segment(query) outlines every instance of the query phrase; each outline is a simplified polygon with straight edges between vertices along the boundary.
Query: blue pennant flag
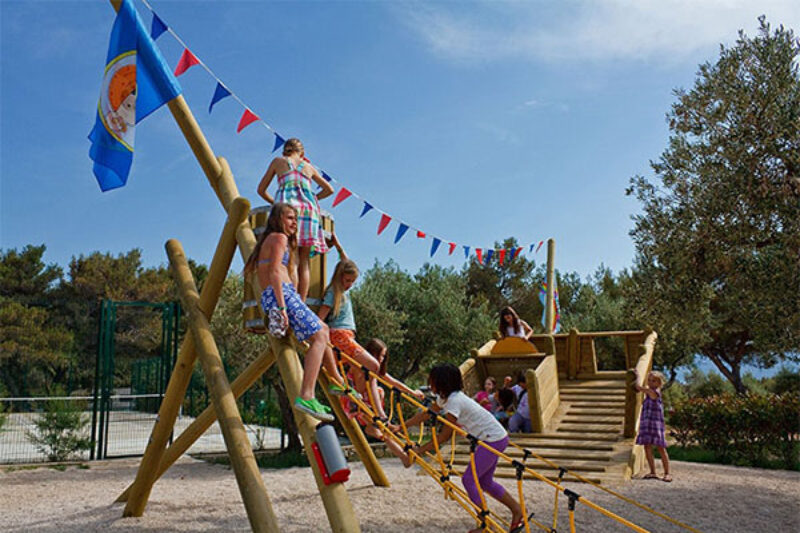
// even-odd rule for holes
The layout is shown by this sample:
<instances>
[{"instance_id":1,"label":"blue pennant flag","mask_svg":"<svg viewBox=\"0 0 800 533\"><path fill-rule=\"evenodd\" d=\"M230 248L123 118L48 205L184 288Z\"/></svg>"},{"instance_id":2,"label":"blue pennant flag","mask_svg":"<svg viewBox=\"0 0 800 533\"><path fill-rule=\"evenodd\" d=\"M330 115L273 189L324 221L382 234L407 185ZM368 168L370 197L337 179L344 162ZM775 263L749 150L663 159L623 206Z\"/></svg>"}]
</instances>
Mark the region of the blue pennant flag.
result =
<instances>
[{"instance_id":1,"label":"blue pennant flag","mask_svg":"<svg viewBox=\"0 0 800 533\"><path fill-rule=\"evenodd\" d=\"M89 154L94 163L93 171L102 191L106 191L126 185L133 157L135 125L162 105L181 94L181 88L144 26L130 0L123 0L112 28L106 64L99 101L96 110L96 124L88 136L92 143Z\"/></svg>"},{"instance_id":2,"label":"blue pennant flag","mask_svg":"<svg viewBox=\"0 0 800 533\"><path fill-rule=\"evenodd\" d=\"M275 142L273 147L272 152L274 152L280 148L285 143L285 139L284 139L276 132L275 134L274 132L275 138Z\"/></svg>"},{"instance_id":3,"label":"blue pennant flag","mask_svg":"<svg viewBox=\"0 0 800 533\"><path fill-rule=\"evenodd\" d=\"M327 182L331 182L332 180L332 179L325 171L321 171L322 176Z\"/></svg>"},{"instance_id":4,"label":"blue pennant flag","mask_svg":"<svg viewBox=\"0 0 800 533\"><path fill-rule=\"evenodd\" d=\"M469 258L470 248L469 246L462 246L464 251L465 259L467 259Z\"/></svg>"},{"instance_id":5,"label":"blue pennant flag","mask_svg":"<svg viewBox=\"0 0 800 533\"><path fill-rule=\"evenodd\" d=\"M370 210L374 209L372 205L365 201L364 200L364 205L361 213L359 218L363 218L365 214L367 214Z\"/></svg>"},{"instance_id":6,"label":"blue pennant flag","mask_svg":"<svg viewBox=\"0 0 800 533\"><path fill-rule=\"evenodd\" d=\"M166 24L161 20L155 12L153 12L153 17L151 25L151 30L150 34L152 39L155 40L165 32L168 28Z\"/></svg>"},{"instance_id":7,"label":"blue pennant flag","mask_svg":"<svg viewBox=\"0 0 800 533\"><path fill-rule=\"evenodd\" d=\"M230 91L219 81L216 86L214 94L211 102L209 106L209 114L211 113L214 105L219 101L226 97L231 95Z\"/></svg>"},{"instance_id":8,"label":"blue pennant flag","mask_svg":"<svg viewBox=\"0 0 800 533\"><path fill-rule=\"evenodd\" d=\"M535 243L532 243L529 248L529 253L532 253L535 245Z\"/></svg>"},{"instance_id":9,"label":"blue pennant flag","mask_svg":"<svg viewBox=\"0 0 800 533\"><path fill-rule=\"evenodd\" d=\"M486 249L485 264L488 265L494 253L494 250L492 249L488 249L487 251Z\"/></svg>"},{"instance_id":10,"label":"blue pennant flag","mask_svg":"<svg viewBox=\"0 0 800 533\"><path fill-rule=\"evenodd\" d=\"M433 257L436 252L441 244L441 240L437 238L433 238L433 240L430 252L430 257Z\"/></svg>"},{"instance_id":11,"label":"blue pennant flag","mask_svg":"<svg viewBox=\"0 0 800 533\"><path fill-rule=\"evenodd\" d=\"M400 223L394 240L395 245L404 235L409 228L409 226L403 223Z\"/></svg>"}]
</instances>

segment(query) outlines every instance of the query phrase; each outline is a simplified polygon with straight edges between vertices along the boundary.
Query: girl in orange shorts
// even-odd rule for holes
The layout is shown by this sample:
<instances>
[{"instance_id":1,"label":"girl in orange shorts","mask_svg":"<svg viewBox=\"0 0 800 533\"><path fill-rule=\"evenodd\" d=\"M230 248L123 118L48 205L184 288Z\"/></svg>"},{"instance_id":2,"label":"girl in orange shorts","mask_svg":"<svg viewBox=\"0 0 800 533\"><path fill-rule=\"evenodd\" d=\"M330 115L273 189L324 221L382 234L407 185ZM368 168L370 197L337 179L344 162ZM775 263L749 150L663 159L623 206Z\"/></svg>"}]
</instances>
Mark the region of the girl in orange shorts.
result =
<instances>
[{"instance_id":1,"label":"girl in orange shorts","mask_svg":"<svg viewBox=\"0 0 800 533\"><path fill-rule=\"evenodd\" d=\"M330 341L337 348L352 358L372 372L379 372L379 363L369 352L356 342L355 335L356 328L351 299L347 291L352 287L359 274L356 264L345 255L338 245L342 257L336 266L330 283L318 312L319 317L328 323L330 330ZM386 419L386 414L379 399L379 388L375 379L371 378L368 384L376 404L375 408L377 416ZM365 394L365 400L369 397Z\"/></svg>"}]
</instances>

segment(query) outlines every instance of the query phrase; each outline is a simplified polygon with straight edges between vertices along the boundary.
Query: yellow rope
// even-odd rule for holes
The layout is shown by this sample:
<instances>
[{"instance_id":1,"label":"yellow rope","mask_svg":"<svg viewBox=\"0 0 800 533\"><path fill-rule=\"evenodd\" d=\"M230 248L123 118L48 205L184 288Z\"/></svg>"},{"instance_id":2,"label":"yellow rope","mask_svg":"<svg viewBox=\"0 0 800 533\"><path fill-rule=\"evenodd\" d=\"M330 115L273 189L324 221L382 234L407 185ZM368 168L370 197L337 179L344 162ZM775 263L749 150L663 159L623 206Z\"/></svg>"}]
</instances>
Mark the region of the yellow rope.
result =
<instances>
[{"instance_id":1,"label":"yellow rope","mask_svg":"<svg viewBox=\"0 0 800 533\"><path fill-rule=\"evenodd\" d=\"M572 477L585 482L653 514L695 533L699 533L699 531L687 525L649 507L599 485L570 471L566 470ZM608 517L640 533L648 533L644 529L614 513L605 509L581 496L578 501ZM533 477L550 485L555 488L558 493L565 490L561 485L552 481L528 467L524 465L524 471ZM487 449L505 461L513 464L514 460L508 455L498 451L479 440L477 444ZM401 391L400 397L420 409L427 409L416 398ZM455 432L463 436L467 436L466 432L443 417L437 416L437 420L447 425ZM441 456L434 428L432 434L436 451L435 456L443 470L444 476L444 463ZM552 467L560 468L550 461L511 442L513 447L526 451ZM385 386L389 387L393 393L396 388L378 375L372 376ZM340 354L352 362L357 363L347 354ZM407 436L407 429L401 417L401 423ZM419 441L421 444L423 432L421 428ZM574 519L571 515L572 527L574 532ZM554 519L557 518L557 508L554 512ZM381 424L387 432L393 435L385 426ZM367 374L375 374L366 369ZM363 408L363 404L358 407Z\"/></svg>"}]
</instances>

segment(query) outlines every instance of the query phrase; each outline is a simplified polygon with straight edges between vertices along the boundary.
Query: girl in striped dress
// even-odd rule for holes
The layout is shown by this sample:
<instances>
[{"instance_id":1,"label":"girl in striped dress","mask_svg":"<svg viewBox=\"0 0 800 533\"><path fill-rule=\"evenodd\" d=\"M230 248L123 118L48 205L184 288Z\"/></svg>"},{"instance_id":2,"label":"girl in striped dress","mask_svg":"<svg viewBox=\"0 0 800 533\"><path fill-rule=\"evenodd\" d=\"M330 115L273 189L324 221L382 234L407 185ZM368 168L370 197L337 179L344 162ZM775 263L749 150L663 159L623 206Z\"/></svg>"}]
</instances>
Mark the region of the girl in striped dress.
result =
<instances>
[{"instance_id":1,"label":"girl in striped dress","mask_svg":"<svg viewBox=\"0 0 800 533\"><path fill-rule=\"evenodd\" d=\"M666 448L667 444L665 440L665 426L661 390L665 380L664 376L660 372L652 371L647 375L647 384L643 387L638 384L638 375L633 383L637 392L645 392L640 418L639 429L636 440L636 444L643 445L645 449L645 455L650 471L642 479L658 479L656 472L653 447L658 448L664 470L664 474L661 479L666 482L671 482L672 478L670 474L669 459Z\"/></svg>"},{"instance_id":2,"label":"girl in striped dress","mask_svg":"<svg viewBox=\"0 0 800 533\"><path fill-rule=\"evenodd\" d=\"M329 251L324 239L320 209L317 201L333 194L333 188L316 170L313 166L304 160L304 149L300 139L290 138L283 144L283 156L273 159L258 186L257 193L271 204L278 202L287 203L295 208L298 214L298 224L297 239L299 263L297 274L297 288L301 298L304 302L308 292L310 280L310 257L318 253L322 254ZM276 175L278 180L278 190L274 198L267 193L267 188ZM318 195L312 191L312 181L322 188Z\"/></svg>"}]
</instances>

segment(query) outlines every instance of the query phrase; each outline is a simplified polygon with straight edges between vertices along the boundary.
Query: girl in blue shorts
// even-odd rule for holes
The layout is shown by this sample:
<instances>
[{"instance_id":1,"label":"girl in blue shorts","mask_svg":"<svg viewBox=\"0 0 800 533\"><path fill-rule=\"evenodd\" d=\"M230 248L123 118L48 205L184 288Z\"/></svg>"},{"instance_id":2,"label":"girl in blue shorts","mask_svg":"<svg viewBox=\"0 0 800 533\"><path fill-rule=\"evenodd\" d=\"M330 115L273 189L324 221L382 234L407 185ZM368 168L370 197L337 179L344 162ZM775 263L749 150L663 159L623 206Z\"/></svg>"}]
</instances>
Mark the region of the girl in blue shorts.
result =
<instances>
[{"instance_id":1,"label":"girl in blue shorts","mask_svg":"<svg viewBox=\"0 0 800 533\"><path fill-rule=\"evenodd\" d=\"M309 340L310 346L305 355L303 377L300 394L294 401L294 408L324 421L334 421L330 409L319 402L315 397L314 391L321 364L323 364L330 377L340 384L345 382L338 371L333 354L328 345L329 337L328 328L306 305L300 297L291 281L289 273L292 269L297 242L297 213L293 207L285 203L275 203L270 212L265 230L259 237L253 252L245 265L245 273L256 271L260 286L265 287L261 296L262 308L271 321L270 329L274 334L276 329L285 331L287 325L291 327L298 341ZM342 385L335 384L331 386L331 393L340 394L346 392Z\"/></svg>"}]
</instances>

